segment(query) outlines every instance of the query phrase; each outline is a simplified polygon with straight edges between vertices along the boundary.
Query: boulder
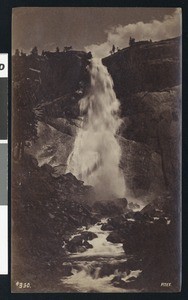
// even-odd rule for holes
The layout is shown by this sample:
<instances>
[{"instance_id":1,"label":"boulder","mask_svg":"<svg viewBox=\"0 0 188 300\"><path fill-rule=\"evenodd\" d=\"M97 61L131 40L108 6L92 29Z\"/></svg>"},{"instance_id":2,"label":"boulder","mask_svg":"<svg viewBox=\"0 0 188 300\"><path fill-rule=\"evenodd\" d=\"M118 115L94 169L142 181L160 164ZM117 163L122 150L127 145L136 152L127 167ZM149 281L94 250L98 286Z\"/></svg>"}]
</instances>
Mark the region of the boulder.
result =
<instances>
[{"instance_id":1,"label":"boulder","mask_svg":"<svg viewBox=\"0 0 188 300\"><path fill-rule=\"evenodd\" d=\"M77 250L72 252L81 252L81 253L87 250L86 249L84 246L79 246L75 249Z\"/></svg>"},{"instance_id":2,"label":"boulder","mask_svg":"<svg viewBox=\"0 0 188 300\"><path fill-rule=\"evenodd\" d=\"M117 263L103 263L101 266L100 272L99 273L99 277L103 277L108 276L114 274L115 269L116 270L120 273L126 273L128 275L130 274L130 270L128 266L127 265L127 261L126 263L122 262L124 263L115 262Z\"/></svg>"},{"instance_id":3,"label":"boulder","mask_svg":"<svg viewBox=\"0 0 188 300\"><path fill-rule=\"evenodd\" d=\"M41 169L44 173L45 172L49 174L53 173L53 167L51 165L47 164L43 164L41 167Z\"/></svg>"},{"instance_id":4,"label":"boulder","mask_svg":"<svg viewBox=\"0 0 188 300\"><path fill-rule=\"evenodd\" d=\"M124 215L121 215L113 217L109 219L108 220L108 224L112 226L114 226L112 227L116 230L117 228L117 230L121 228L124 228L126 223L126 219Z\"/></svg>"},{"instance_id":5,"label":"boulder","mask_svg":"<svg viewBox=\"0 0 188 300\"><path fill-rule=\"evenodd\" d=\"M124 282L121 278L121 275L118 275L114 276L114 277L111 281L112 283L119 284L124 284Z\"/></svg>"},{"instance_id":6,"label":"boulder","mask_svg":"<svg viewBox=\"0 0 188 300\"><path fill-rule=\"evenodd\" d=\"M93 206L92 207L93 211L98 213L102 216L109 216L120 215L122 212L122 207L117 204L115 199L115 201L104 201L106 202L98 201L94 202Z\"/></svg>"},{"instance_id":7,"label":"boulder","mask_svg":"<svg viewBox=\"0 0 188 300\"><path fill-rule=\"evenodd\" d=\"M139 212L135 212L134 215L134 219L138 221L142 221L144 219L142 214Z\"/></svg>"},{"instance_id":8,"label":"boulder","mask_svg":"<svg viewBox=\"0 0 188 300\"><path fill-rule=\"evenodd\" d=\"M86 231L81 233L81 236L85 241L90 240L94 240L92 239L97 238L97 234L94 233L89 231Z\"/></svg>"},{"instance_id":9,"label":"boulder","mask_svg":"<svg viewBox=\"0 0 188 300\"><path fill-rule=\"evenodd\" d=\"M129 203L128 204L129 209L133 210L134 209L139 209L140 207L140 205L136 203L131 202Z\"/></svg>"},{"instance_id":10,"label":"boulder","mask_svg":"<svg viewBox=\"0 0 188 300\"><path fill-rule=\"evenodd\" d=\"M72 264L70 263L63 263L62 266L61 270L62 274L62 276L71 276L72 274Z\"/></svg>"},{"instance_id":11,"label":"boulder","mask_svg":"<svg viewBox=\"0 0 188 300\"><path fill-rule=\"evenodd\" d=\"M125 198L119 198L115 200L115 203L123 208L126 208L128 203L127 199Z\"/></svg>"},{"instance_id":12,"label":"boulder","mask_svg":"<svg viewBox=\"0 0 188 300\"><path fill-rule=\"evenodd\" d=\"M115 232L111 232L107 238L106 237L107 241L114 243L123 243L124 241L124 239L118 232L114 231Z\"/></svg>"},{"instance_id":13,"label":"boulder","mask_svg":"<svg viewBox=\"0 0 188 300\"><path fill-rule=\"evenodd\" d=\"M90 249L94 247L88 242L86 241L85 240L83 244L86 249Z\"/></svg>"},{"instance_id":14,"label":"boulder","mask_svg":"<svg viewBox=\"0 0 188 300\"><path fill-rule=\"evenodd\" d=\"M151 216L152 214L152 217L155 213L155 209L154 205L150 203L151 204L147 204L140 212L142 214L147 214Z\"/></svg>"},{"instance_id":15,"label":"boulder","mask_svg":"<svg viewBox=\"0 0 188 300\"><path fill-rule=\"evenodd\" d=\"M74 237L68 242L66 247L69 252L82 252L86 250L86 249L93 248L93 247L87 240L88 236L87 234L83 235L81 234L79 235ZM90 239L93 235L89 235Z\"/></svg>"},{"instance_id":16,"label":"boulder","mask_svg":"<svg viewBox=\"0 0 188 300\"><path fill-rule=\"evenodd\" d=\"M105 231L111 231L115 228L113 226L107 223L106 224L102 224L101 229L101 230L105 230L103 231L107 230Z\"/></svg>"}]
</instances>

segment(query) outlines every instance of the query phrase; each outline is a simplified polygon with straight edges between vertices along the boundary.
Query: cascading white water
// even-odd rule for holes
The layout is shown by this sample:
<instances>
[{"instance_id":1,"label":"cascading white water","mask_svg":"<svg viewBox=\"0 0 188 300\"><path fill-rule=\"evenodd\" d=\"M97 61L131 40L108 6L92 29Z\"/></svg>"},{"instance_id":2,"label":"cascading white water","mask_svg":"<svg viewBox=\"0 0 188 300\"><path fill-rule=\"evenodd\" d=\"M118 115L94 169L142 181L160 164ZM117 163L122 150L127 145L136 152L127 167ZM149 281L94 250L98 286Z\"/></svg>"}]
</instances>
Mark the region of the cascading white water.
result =
<instances>
[{"instance_id":1,"label":"cascading white water","mask_svg":"<svg viewBox=\"0 0 188 300\"><path fill-rule=\"evenodd\" d=\"M77 134L72 152L69 156L67 163L67 172L70 172L75 175L78 179L83 180L85 184L94 186L99 196L107 198L114 197L125 197L125 186L124 177L119 167L121 155L121 149L116 136L119 128L122 122L118 114L120 104L113 89L113 82L111 77L106 68L99 59L93 59L89 67L89 70L91 78L91 86L89 92L86 97L82 98L79 103L82 117L82 124Z\"/></svg>"},{"instance_id":2,"label":"cascading white water","mask_svg":"<svg viewBox=\"0 0 188 300\"><path fill-rule=\"evenodd\" d=\"M130 270L130 274L127 270L125 266L128 259L123 249L123 243L112 243L106 240L111 231L103 231L101 228L102 224L106 224L108 219L101 219L101 223L91 226L88 230L88 232L93 232L98 236L92 240L89 240L89 242L93 247L86 250L85 252L69 254L67 261L64 262L63 267L67 265L72 267L71 271L71 275L65 276L61 279L62 283L67 290L77 292L89 292L93 291L98 292L129 292L131 291L122 286L122 283L126 285L131 277L136 279L140 274L143 271L139 269ZM116 278L121 279L121 284L120 286L117 281L114 286L113 282ZM78 235L87 228L83 227L78 229ZM72 235L71 239L76 236L77 235ZM107 273L103 272L104 270L108 270Z\"/></svg>"}]
</instances>

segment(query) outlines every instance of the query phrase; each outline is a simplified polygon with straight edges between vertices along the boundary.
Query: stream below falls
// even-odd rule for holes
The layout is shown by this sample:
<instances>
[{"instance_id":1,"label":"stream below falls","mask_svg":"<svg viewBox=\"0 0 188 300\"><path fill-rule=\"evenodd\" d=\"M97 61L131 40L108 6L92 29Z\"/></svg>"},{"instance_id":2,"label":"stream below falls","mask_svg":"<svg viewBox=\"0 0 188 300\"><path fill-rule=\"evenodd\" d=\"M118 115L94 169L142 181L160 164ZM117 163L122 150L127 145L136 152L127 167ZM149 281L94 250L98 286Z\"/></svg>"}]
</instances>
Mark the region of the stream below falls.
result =
<instances>
[{"instance_id":1,"label":"stream below falls","mask_svg":"<svg viewBox=\"0 0 188 300\"><path fill-rule=\"evenodd\" d=\"M67 258L66 262L63 263L63 267L67 265L72 267L70 276L64 276L61 280L64 287L67 292L130 292L122 286L123 283L129 282L129 279L137 278L142 271L140 270L126 270L124 266L128 258L125 254L122 243L112 243L106 240L111 231L102 231L101 226L107 222L107 219L102 219L101 222L94 225L90 227L87 231L95 233L98 237L88 242L94 247L89 249L81 253L69 254ZM87 229L83 227L79 229L79 234ZM72 238L77 235L75 235L70 238Z\"/></svg>"}]
</instances>

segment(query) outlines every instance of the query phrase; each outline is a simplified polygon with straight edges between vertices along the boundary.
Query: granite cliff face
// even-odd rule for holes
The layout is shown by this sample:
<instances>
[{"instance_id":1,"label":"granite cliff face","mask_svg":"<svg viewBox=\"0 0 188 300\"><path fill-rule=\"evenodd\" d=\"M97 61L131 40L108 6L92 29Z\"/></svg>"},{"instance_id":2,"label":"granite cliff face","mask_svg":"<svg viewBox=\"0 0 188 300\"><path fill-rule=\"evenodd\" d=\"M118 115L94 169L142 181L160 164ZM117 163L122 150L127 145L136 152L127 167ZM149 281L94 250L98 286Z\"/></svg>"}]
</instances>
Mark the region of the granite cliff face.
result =
<instances>
[{"instance_id":1,"label":"granite cliff face","mask_svg":"<svg viewBox=\"0 0 188 300\"><path fill-rule=\"evenodd\" d=\"M162 89L180 84L180 37L172 39L156 42L136 44L136 43L132 46L121 50L112 55L107 57L102 60L104 65L106 66L114 81L115 90L119 98L124 97L125 95L143 91L151 92L152 91L158 91Z\"/></svg>"},{"instance_id":2,"label":"granite cliff face","mask_svg":"<svg viewBox=\"0 0 188 300\"><path fill-rule=\"evenodd\" d=\"M172 39L158 42L138 45L136 43L131 47L122 50L102 60L107 67L109 72L113 78L115 91L119 98L121 103L121 113L124 118L124 123L121 134L124 138L141 144L142 148L146 146L152 153L151 162L160 168L163 175L163 181L160 172L155 173L155 176L150 176L147 170L148 180L141 180L141 184L142 188L153 185L154 190L156 178L162 180L165 187L177 191L179 183L180 147L181 99L181 82L180 41L180 37ZM147 169L143 163L142 167L143 173ZM159 188L162 189L162 184ZM140 173L138 168L138 174ZM146 186L144 182L147 182Z\"/></svg>"},{"instance_id":3,"label":"granite cliff face","mask_svg":"<svg viewBox=\"0 0 188 300\"><path fill-rule=\"evenodd\" d=\"M159 154L161 158L161 169L163 173L164 184L168 188L174 190L174 184L178 183L180 159L180 131L181 115L180 111L181 107L181 90L180 86L174 86L174 87L159 91L158 92L140 93L135 94L128 97L124 107L125 111L125 126L123 130L123 135L130 140L132 140L147 145L156 155Z\"/></svg>"}]
</instances>

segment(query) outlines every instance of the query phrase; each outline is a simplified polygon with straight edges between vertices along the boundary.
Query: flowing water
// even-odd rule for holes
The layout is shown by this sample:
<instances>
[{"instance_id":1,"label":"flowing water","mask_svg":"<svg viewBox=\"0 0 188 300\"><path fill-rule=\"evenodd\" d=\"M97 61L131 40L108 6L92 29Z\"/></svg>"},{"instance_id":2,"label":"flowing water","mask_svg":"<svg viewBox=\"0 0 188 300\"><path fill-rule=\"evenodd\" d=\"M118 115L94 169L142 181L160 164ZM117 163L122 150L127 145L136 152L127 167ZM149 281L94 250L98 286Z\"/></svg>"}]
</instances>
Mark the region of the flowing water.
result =
<instances>
[{"instance_id":1,"label":"flowing water","mask_svg":"<svg viewBox=\"0 0 188 300\"><path fill-rule=\"evenodd\" d=\"M105 195L106 198L115 197L125 197L125 186L124 177L119 167L121 155L121 149L116 136L122 122L119 116L119 111L120 103L116 97L113 87L113 82L111 77L106 68L99 59L93 59L89 67L89 70L91 78L91 85L86 97L82 98L79 103L80 107L80 111L82 118L82 124L80 129L77 134L72 152L69 156L67 163L67 172L70 172L86 184L94 186L95 189L99 197L103 197Z\"/></svg>"},{"instance_id":2,"label":"flowing water","mask_svg":"<svg viewBox=\"0 0 188 300\"><path fill-rule=\"evenodd\" d=\"M96 224L89 229L88 231L95 233L98 237L88 242L94 247L89 249L82 253L69 254L66 262L64 262L63 266L68 265L72 265L72 275L62 278L62 283L66 290L74 292L129 292L129 290L119 285L119 280L117 283L115 279L121 279L121 284L129 282L129 278L137 278L141 272L141 270L132 270L131 269L129 273L126 269L122 269L122 266L126 263L127 259L121 243L112 243L106 240L107 236L109 235L110 231L105 231L101 230L102 224L106 223L106 219L102 219L100 224ZM81 228L79 233L85 230L85 228Z\"/></svg>"},{"instance_id":3,"label":"flowing water","mask_svg":"<svg viewBox=\"0 0 188 300\"><path fill-rule=\"evenodd\" d=\"M100 60L93 59L89 67L91 82L90 88L87 95L79 101L82 124L75 139L73 150L68 159L66 172L70 172L85 183L94 187L98 199L102 200L121 198L125 197L125 183L123 174L119 167L121 156L121 149L116 136L121 125L122 121L119 116L119 110L120 104L113 89L113 81L106 68ZM139 270L127 270L125 266L127 259L121 243L111 243L106 239L110 232L101 230L102 224L96 224L87 231L95 233L98 237L88 242L93 246L82 253L69 254L63 265L71 267L71 274L62 278L62 283L67 291L80 292L128 292L122 284L129 282L129 278L136 278L141 271ZM102 220L103 224L107 220ZM81 231L85 230L82 227Z\"/></svg>"}]
</instances>

